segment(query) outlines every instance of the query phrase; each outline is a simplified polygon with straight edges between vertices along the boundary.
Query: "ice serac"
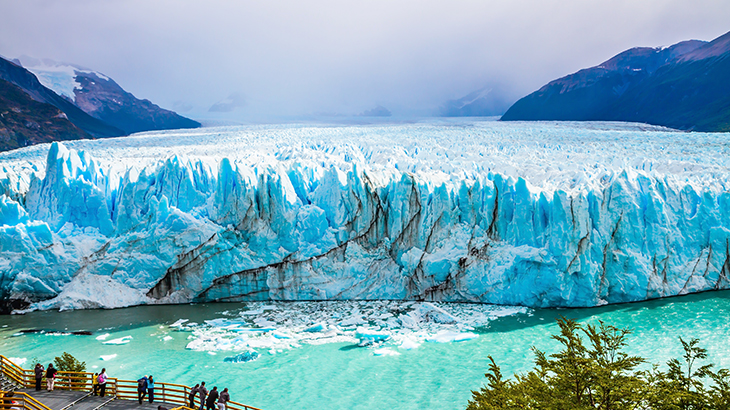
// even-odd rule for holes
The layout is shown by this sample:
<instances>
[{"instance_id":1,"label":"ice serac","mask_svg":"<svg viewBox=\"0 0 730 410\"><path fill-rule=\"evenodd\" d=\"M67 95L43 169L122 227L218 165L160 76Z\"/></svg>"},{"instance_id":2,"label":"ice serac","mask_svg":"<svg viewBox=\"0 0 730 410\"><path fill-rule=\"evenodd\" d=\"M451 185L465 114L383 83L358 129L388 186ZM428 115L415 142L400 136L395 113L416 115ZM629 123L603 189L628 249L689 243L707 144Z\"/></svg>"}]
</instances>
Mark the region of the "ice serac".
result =
<instances>
[{"instance_id":1,"label":"ice serac","mask_svg":"<svg viewBox=\"0 0 730 410\"><path fill-rule=\"evenodd\" d=\"M640 300L730 287L730 197L725 176L704 175L704 185L664 173L624 166L604 171L599 177L539 187L505 167L505 171L480 165L480 172L456 168L449 175L442 170L424 172L398 164L376 166L375 153L355 143L334 148L326 143L303 143L315 151L341 154L345 161L319 161L317 155L281 149L272 161L183 155L126 166L95 159L89 152L68 149L57 142L50 146L42 171L31 173L25 190L8 168L0 179L7 194L0 197L0 268L4 301L27 301L38 309L58 308L115 307L139 304L225 301L378 299L476 302L537 307L588 306Z\"/></svg>"}]
</instances>

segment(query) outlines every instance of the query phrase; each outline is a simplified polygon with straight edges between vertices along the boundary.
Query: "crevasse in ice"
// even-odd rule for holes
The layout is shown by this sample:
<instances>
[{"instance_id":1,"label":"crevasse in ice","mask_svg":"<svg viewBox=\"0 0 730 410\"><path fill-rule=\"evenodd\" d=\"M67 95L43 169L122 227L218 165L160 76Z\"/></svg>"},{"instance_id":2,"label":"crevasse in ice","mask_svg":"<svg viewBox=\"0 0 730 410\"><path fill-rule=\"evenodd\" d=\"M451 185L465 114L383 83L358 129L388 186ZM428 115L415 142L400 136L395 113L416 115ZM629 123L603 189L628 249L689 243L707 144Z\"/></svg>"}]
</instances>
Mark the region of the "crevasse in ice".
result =
<instances>
[{"instance_id":1,"label":"crevasse in ice","mask_svg":"<svg viewBox=\"0 0 730 410\"><path fill-rule=\"evenodd\" d=\"M586 306L639 300L730 287L730 203L727 135L679 133L640 125L465 122L370 126L255 126L152 133L119 139L58 143L5 153L0 158L0 273L3 299L32 301L32 308L117 307L148 303L250 300L419 300L477 302L537 307Z\"/></svg>"}]
</instances>

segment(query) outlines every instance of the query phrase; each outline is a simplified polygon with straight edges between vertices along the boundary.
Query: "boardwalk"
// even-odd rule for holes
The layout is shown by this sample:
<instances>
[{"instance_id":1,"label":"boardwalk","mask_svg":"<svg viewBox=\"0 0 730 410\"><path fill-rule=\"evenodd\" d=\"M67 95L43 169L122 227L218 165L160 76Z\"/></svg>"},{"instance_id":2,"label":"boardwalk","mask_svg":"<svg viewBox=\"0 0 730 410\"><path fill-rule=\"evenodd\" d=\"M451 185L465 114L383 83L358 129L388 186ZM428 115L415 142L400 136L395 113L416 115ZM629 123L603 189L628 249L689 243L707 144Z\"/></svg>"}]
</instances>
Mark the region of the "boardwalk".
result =
<instances>
[{"instance_id":1,"label":"boardwalk","mask_svg":"<svg viewBox=\"0 0 730 410\"><path fill-rule=\"evenodd\" d=\"M59 410L63 409L74 410L93 410L102 408L105 410L156 410L160 405L167 409L179 407L179 404L159 402L149 403L145 400L141 406L137 401L120 399L113 396L100 397L91 395L87 392L60 390L56 390L49 392L45 390L37 391L33 389L18 389L17 391L27 393L40 402L47 406L52 410Z\"/></svg>"},{"instance_id":2,"label":"boardwalk","mask_svg":"<svg viewBox=\"0 0 730 410\"><path fill-rule=\"evenodd\" d=\"M137 381L114 378L107 378L107 397L99 397L90 395L94 374L87 372L59 372L56 381L56 388L52 393L45 390L37 391L28 387L35 386L34 372L29 369L24 369L14 363L4 356L0 354L0 391L7 391L11 390L28 395L28 400L16 397L25 410L101 410L157 410L159 405L168 410L174 409L185 410L184 406L188 405L188 398L192 388L188 386L179 384L160 382L155 382L155 403L145 401L140 405L137 400ZM227 410L259 410L261 409L232 401L228 401ZM196 401L196 407L200 404Z\"/></svg>"}]
</instances>

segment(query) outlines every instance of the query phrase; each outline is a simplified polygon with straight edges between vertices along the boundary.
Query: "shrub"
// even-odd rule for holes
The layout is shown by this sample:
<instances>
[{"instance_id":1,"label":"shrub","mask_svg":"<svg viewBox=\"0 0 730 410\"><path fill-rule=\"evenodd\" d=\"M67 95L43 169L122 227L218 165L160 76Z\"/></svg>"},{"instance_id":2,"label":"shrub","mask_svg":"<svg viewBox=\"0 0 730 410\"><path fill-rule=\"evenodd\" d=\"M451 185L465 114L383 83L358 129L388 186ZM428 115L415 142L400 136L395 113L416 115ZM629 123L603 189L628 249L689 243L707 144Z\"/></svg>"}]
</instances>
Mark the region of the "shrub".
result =
<instances>
[{"instance_id":1,"label":"shrub","mask_svg":"<svg viewBox=\"0 0 730 410\"><path fill-rule=\"evenodd\" d=\"M86 363L78 361L75 357L65 351L60 357L55 357L54 362L56 369L60 372L85 372L86 368Z\"/></svg>"},{"instance_id":2,"label":"shrub","mask_svg":"<svg viewBox=\"0 0 730 410\"><path fill-rule=\"evenodd\" d=\"M489 356L489 368L486 374L487 384L478 391L473 391L466 410L568 409L575 410L591 409L610 410L636 409L647 410L692 410L709 409L730 410L730 371L724 368L714 373L712 364L699 365L707 358L707 350L700 347L697 338L687 342L679 338L685 354L680 358L671 359L667 364L668 371L660 371L657 365L650 366L649 371L637 368L647 360L638 356L630 356L623 351L626 346L626 336L631 332L627 329L621 329L599 322L598 326L579 324L573 320L563 318L558 320L560 334L551 336L563 346L558 353L549 355L533 347L535 358L535 368L527 373L515 375L514 380L505 380L496 362Z\"/></svg>"}]
</instances>

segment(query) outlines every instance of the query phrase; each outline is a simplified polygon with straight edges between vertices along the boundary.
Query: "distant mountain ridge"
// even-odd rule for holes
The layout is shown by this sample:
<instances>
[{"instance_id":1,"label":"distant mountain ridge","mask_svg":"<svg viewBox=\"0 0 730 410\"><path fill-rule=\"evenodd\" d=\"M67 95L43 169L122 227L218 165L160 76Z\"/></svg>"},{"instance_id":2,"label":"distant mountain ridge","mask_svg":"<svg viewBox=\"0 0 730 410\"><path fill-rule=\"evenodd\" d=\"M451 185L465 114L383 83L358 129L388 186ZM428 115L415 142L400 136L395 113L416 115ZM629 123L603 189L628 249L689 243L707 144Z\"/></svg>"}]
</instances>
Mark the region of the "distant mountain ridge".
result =
<instances>
[{"instance_id":1,"label":"distant mountain ridge","mask_svg":"<svg viewBox=\"0 0 730 410\"><path fill-rule=\"evenodd\" d=\"M504 94L504 92L498 91L491 87L484 87L458 99L454 100L450 100L440 107L439 112L439 116L450 117L494 116L503 114L513 100L509 100Z\"/></svg>"},{"instance_id":2,"label":"distant mountain ridge","mask_svg":"<svg viewBox=\"0 0 730 410\"><path fill-rule=\"evenodd\" d=\"M17 86L30 96L35 101L52 105L62 111L73 124L92 136L97 137L115 137L124 135L123 131L87 114L81 109L66 99L60 96L40 83L35 75L24 68L10 61L0 58L0 79L4 80Z\"/></svg>"},{"instance_id":3,"label":"distant mountain ridge","mask_svg":"<svg viewBox=\"0 0 730 410\"><path fill-rule=\"evenodd\" d=\"M0 57L0 150L7 150L44 142L75 139L117 137L143 131L200 127L199 123L162 108L147 100L140 100L124 90L112 79L98 72L73 65L47 60L38 60L27 57L10 60Z\"/></svg>"},{"instance_id":4,"label":"distant mountain ridge","mask_svg":"<svg viewBox=\"0 0 730 410\"><path fill-rule=\"evenodd\" d=\"M660 48L638 47L627 50L597 66L581 70L575 73L550 82L535 92L519 100L502 116L502 120L601 120L643 122L680 129L703 131L730 131L730 50L730 32L710 42L691 40L678 43L670 47Z\"/></svg>"},{"instance_id":5,"label":"distant mountain ridge","mask_svg":"<svg viewBox=\"0 0 730 410\"><path fill-rule=\"evenodd\" d=\"M123 131L128 134L136 132L167 129L190 128L200 127L200 123L181 116L172 111L163 109L148 100L141 100L125 90L109 77L101 73L78 66L46 59L40 60L22 56L19 59L23 67L34 73L45 86L53 90L93 117L103 121Z\"/></svg>"}]
</instances>

